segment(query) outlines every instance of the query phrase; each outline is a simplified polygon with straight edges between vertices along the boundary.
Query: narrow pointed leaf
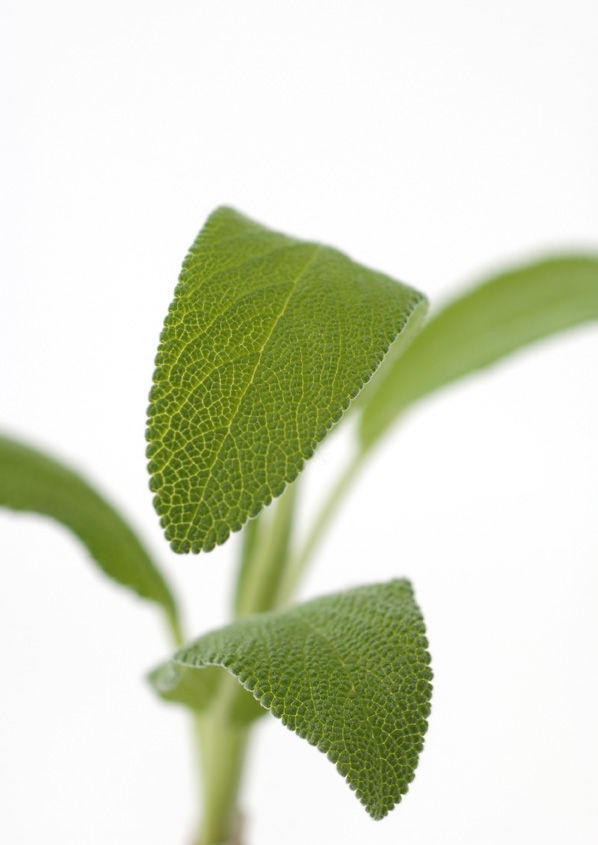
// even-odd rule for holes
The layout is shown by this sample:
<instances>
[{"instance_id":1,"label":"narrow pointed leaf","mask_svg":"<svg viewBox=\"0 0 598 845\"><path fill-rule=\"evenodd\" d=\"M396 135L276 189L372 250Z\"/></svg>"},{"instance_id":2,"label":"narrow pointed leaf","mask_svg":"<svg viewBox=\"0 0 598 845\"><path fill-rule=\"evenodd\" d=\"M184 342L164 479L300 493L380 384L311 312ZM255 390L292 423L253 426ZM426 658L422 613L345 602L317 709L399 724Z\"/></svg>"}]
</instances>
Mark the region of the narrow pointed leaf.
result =
<instances>
[{"instance_id":1,"label":"narrow pointed leaf","mask_svg":"<svg viewBox=\"0 0 598 845\"><path fill-rule=\"evenodd\" d=\"M221 208L213 213L188 253L161 336L148 412L148 459L155 506L172 547L177 552L210 550L282 492L372 374L398 334L402 332L423 296L378 272L364 268L332 248L298 240L267 229L231 209Z\"/></svg>"},{"instance_id":2,"label":"narrow pointed leaf","mask_svg":"<svg viewBox=\"0 0 598 845\"><path fill-rule=\"evenodd\" d=\"M52 517L74 533L83 543L92 557L105 573L141 596L161 604L176 625L176 613L174 600L164 580L134 532L112 506L89 485L78 473L46 454L25 444L0 435L0 505L15 510L32 512Z\"/></svg>"},{"instance_id":3,"label":"narrow pointed leaf","mask_svg":"<svg viewBox=\"0 0 598 845\"><path fill-rule=\"evenodd\" d=\"M374 819L384 817L401 798L413 778L429 717L432 676L423 620L407 580L395 580L390 583L361 587L318 599L286 610L249 616L221 629L207 634L183 649L150 677L156 689L163 697L188 701L190 682L188 673L212 671L214 666L224 666L260 703L296 733L327 754ZM202 707L209 703L209 696L203 695Z\"/></svg>"},{"instance_id":4,"label":"narrow pointed leaf","mask_svg":"<svg viewBox=\"0 0 598 845\"><path fill-rule=\"evenodd\" d=\"M491 279L455 300L429 321L402 354L387 367L386 363L370 386L360 422L360 439L365 447L371 446L407 406L429 393L463 376L493 363L530 343L585 322L598 320L598 256L564 256L521 267Z\"/></svg>"}]
</instances>

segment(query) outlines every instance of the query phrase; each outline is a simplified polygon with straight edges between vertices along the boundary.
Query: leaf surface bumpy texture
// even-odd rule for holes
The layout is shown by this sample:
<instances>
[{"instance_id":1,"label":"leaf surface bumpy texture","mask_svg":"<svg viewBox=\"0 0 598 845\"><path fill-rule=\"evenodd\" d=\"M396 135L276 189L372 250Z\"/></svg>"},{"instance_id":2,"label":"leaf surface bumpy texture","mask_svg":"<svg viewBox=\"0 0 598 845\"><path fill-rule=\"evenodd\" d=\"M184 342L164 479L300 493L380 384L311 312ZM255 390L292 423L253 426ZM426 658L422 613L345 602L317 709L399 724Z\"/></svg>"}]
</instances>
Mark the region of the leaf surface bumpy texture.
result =
<instances>
[{"instance_id":1,"label":"leaf surface bumpy texture","mask_svg":"<svg viewBox=\"0 0 598 845\"><path fill-rule=\"evenodd\" d=\"M334 249L275 233L228 208L219 208L211 215L187 256L161 336L148 412L147 449L154 503L171 546L177 552L209 550L226 539L296 478L304 463L375 370L392 343L424 300L422 295L380 273L362 267Z\"/></svg>"},{"instance_id":2,"label":"leaf surface bumpy texture","mask_svg":"<svg viewBox=\"0 0 598 845\"><path fill-rule=\"evenodd\" d=\"M389 583L365 586L321 598L285 610L252 615L199 638L152 674L151 681L161 696L189 704L191 685L188 675L191 671L213 672L213 666L224 666L265 707L288 727L327 754L374 819L381 819L400 801L413 777L425 734L430 707L432 675L423 619L414 599L411 585L405 580L395 580ZM198 707L209 705L207 685L197 702Z\"/></svg>"}]
</instances>

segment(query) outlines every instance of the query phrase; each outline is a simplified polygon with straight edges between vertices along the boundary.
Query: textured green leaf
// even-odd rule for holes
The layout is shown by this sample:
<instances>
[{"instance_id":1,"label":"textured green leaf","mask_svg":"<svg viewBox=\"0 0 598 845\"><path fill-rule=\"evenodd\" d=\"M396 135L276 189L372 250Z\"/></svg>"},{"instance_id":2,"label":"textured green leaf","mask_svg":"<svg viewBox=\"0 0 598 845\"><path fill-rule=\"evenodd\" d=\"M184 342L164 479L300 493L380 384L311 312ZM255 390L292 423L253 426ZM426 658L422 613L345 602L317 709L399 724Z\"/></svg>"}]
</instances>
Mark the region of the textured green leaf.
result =
<instances>
[{"instance_id":1,"label":"textured green leaf","mask_svg":"<svg viewBox=\"0 0 598 845\"><path fill-rule=\"evenodd\" d=\"M529 343L584 322L598 319L598 256L564 256L521 267L493 278L453 301L429 322L391 366L384 366L368 388L367 400L360 422L360 436L363 446L370 446L406 407L432 391L476 370L487 366Z\"/></svg>"},{"instance_id":2,"label":"textured green leaf","mask_svg":"<svg viewBox=\"0 0 598 845\"><path fill-rule=\"evenodd\" d=\"M389 347L423 299L420 294L383 275L360 266L336 250L314 243L304 242L273 232L232 210L222 207L211 215L186 258L161 337L148 413L148 459L155 506L172 547L177 552L210 550L282 492L378 366Z\"/></svg>"},{"instance_id":3,"label":"textured green leaf","mask_svg":"<svg viewBox=\"0 0 598 845\"><path fill-rule=\"evenodd\" d=\"M53 458L27 445L0 435L0 505L11 509L38 513L52 517L69 529L84 543L92 557L108 575L145 598L158 602L164 607L172 622L176 623L175 603L166 583L133 531L111 505L96 492L79 474Z\"/></svg>"},{"instance_id":4,"label":"textured green leaf","mask_svg":"<svg viewBox=\"0 0 598 845\"><path fill-rule=\"evenodd\" d=\"M215 666L225 667L260 703L296 733L327 754L374 819L383 818L401 798L413 778L429 715L432 676L423 620L407 580L395 580L391 583L361 587L318 599L285 610L248 616L222 629L203 635L150 676L155 687L162 696L189 703L190 672L200 670L199 675ZM205 692L212 680L207 678L197 706L208 706L211 695Z\"/></svg>"}]
</instances>

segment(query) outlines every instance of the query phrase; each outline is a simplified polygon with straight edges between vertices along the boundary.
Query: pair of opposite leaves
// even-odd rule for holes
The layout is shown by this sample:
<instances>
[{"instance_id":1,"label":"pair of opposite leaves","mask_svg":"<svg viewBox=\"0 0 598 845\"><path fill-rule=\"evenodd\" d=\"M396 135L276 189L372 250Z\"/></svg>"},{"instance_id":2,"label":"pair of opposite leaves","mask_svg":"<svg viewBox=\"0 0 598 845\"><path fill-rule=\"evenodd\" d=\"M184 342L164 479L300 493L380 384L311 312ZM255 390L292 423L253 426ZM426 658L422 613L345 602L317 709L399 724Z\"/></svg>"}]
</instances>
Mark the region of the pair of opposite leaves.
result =
<instances>
[{"instance_id":1,"label":"pair of opposite leaves","mask_svg":"<svg viewBox=\"0 0 598 845\"><path fill-rule=\"evenodd\" d=\"M407 405L434 389L548 334L598 316L598 262L595 257L574 256L552 259L497 277L450 306L421 330L428 304L419 292L357 264L336 250L271 231L224 207L211 216L188 254L161 337L149 407L148 452L154 503L172 548L178 552L211 550L290 484L393 346L382 368L358 399L360 449L367 452ZM361 592L350 591L357 604L353 612L334 614L344 603L343 594L285 612L237 622L232 628L204 636L152 676L157 690L166 697L191 703L210 698L208 678L189 671L189 666L225 665L271 712L330 755L375 819L383 816L397 802L411 780L426 727L431 687L423 623L410 591L404 607L394 605L391 618L360 605ZM388 611L396 601L397 582L370 588ZM356 696L361 719L352 717L351 696ZM345 746L331 741L336 732L349 739ZM383 677L392 679L389 689L379 692ZM418 652L417 658L408 655L409 640ZM292 680L285 670L285 658L293 668ZM407 666L408 681L401 689L401 677ZM385 659L376 649L384 642ZM418 714L408 726L407 713ZM353 638L361 624L364 636Z\"/></svg>"},{"instance_id":2,"label":"pair of opposite leaves","mask_svg":"<svg viewBox=\"0 0 598 845\"><path fill-rule=\"evenodd\" d=\"M221 208L211 216L188 254L161 336L148 415L148 454L154 503L175 552L209 550L229 536L296 478L304 463L376 369L396 337L426 305L420 293L361 266L335 250L270 231L228 208ZM423 742L431 692L429 660L423 622L408 582L396 581L330 596L280 612L255 615L199 639L151 676L155 687L164 697L207 709L215 699L220 673L212 667L225 666L267 708L290 728L327 753L374 818L382 818L408 789ZM253 699L241 699L236 718L241 722L260 714Z\"/></svg>"},{"instance_id":3,"label":"pair of opposite leaves","mask_svg":"<svg viewBox=\"0 0 598 845\"><path fill-rule=\"evenodd\" d=\"M419 293L355 263L334 249L299 241L268 230L226 207L213 213L188 254L161 338L149 408L148 449L156 507L175 551L210 550L284 489L390 350L374 380L358 399L360 448L367 452L404 408L423 395L538 338L598 316L598 259L594 256L567 256L537 263L492 279L452 304L422 328L427 303ZM323 598L289 610L249 617L199 639L151 675L155 687L162 696L201 709L213 701L225 665L253 695L291 728L327 752L375 819L384 816L408 787L423 741L431 689L423 622L407 581L394 581ZM166 583L122 518L71 470L28 447L0 437L0 505L51 514L77 533L106 573L161 604L176 625L176 606ZM264 712L248 694L230 717L244 723Z\"/></svg>"}]
</instances>

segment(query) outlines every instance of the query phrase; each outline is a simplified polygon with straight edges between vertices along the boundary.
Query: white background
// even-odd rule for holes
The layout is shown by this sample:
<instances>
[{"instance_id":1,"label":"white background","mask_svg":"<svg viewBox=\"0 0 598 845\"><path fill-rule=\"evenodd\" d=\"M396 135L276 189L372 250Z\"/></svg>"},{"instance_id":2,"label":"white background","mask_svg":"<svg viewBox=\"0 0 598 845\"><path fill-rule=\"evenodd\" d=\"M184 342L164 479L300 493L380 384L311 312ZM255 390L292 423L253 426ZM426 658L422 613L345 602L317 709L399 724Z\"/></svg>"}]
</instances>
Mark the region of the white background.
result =
<instances>
[{"instance_id":1,"label":"white background","mask_svg":"<svg viewBox=\"0 0 598 845\"><path fill-rule=\"evenodd\" d=\"M434 304L487 271L550 251L598 246L598 7L594 0L300 2L5 2L0 29L0 77L2 81L0 415L2 428L51 449L88 474L130 517L183 594L190 634L196 635L225 621L238 538L207 556L178 558L167 549L152 509L144 458L145 411L158 335L185 252L211 210L224 202L290 234L322 240L427 292ZM304 596L403 575L412 579L427 621L435 673L433 713L417 776L402 804L385 821L373 823L325 757L272 720L259 729L243 800L249 817L246 845L345 843L424 845L594 843L598 840L597 530L598 422L596 329L585 327L545 343L418 406L376 455L328 535L303 590ZM196 786L186 716L155 701L142 675L171 650L154 609L102 579L74 539L46 520L1 515L0 842L15 845L43 842L64 845L190 845L195 824ZM342 437L317 453L308 472L305 501L312 507L340 466L346 444Z\"/></svg>"}]
</instances>

